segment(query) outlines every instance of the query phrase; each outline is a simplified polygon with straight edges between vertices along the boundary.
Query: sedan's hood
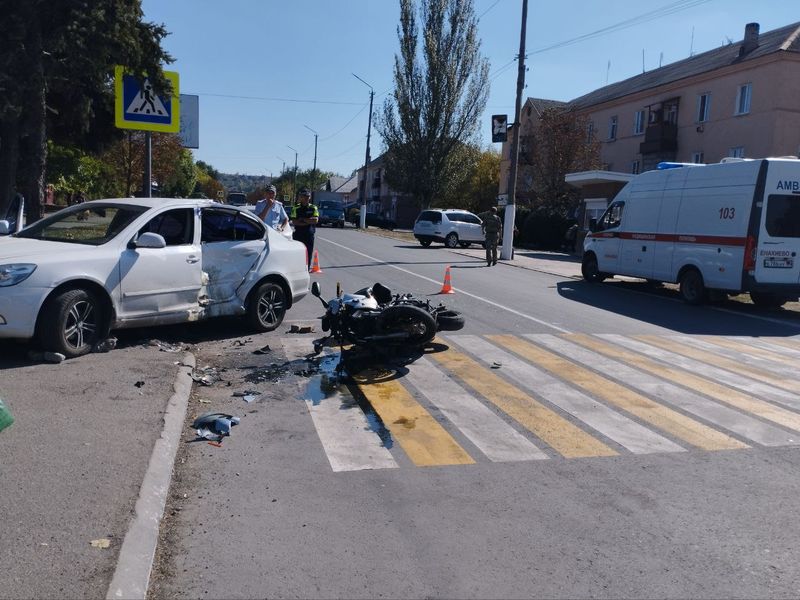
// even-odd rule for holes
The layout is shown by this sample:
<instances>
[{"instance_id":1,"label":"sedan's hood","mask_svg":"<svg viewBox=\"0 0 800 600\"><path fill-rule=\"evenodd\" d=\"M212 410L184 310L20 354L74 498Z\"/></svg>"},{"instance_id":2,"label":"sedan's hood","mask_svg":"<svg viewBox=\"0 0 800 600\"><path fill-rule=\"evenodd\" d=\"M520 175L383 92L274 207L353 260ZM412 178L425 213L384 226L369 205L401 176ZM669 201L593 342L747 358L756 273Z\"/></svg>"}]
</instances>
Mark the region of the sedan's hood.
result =
<instances>
[{"instance_id":1,"label":"sedan's hood","mask_svg":"<svg viewBox=\"0 0 800 600\"><path fill-rule=\"evenodd\" d=\"M62 242L46 241L8 236L0 238L0 263L17 262L31 262L36 263L44 257L65 259L68 255L80 256L88 252L97 252L97 246Z\"/></svg>"}]
</instances>

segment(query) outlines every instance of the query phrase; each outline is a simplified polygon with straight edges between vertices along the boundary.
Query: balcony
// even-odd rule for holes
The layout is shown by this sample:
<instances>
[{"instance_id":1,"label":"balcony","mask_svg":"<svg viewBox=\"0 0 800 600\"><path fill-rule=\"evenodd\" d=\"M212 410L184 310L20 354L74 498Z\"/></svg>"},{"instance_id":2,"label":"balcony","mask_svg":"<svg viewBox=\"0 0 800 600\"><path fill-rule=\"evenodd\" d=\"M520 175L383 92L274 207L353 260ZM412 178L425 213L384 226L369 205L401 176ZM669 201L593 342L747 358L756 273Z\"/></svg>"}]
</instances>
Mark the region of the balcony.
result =
<instances>
[{"instance_id":1,"label":"balcony","mask_svg":"<svg viewBox=\"0 0 800 600\"><path fill-rule=\"evenodd\" d=\"M640 145L640 152L642 155L666 152L675 152L677 149L677 124L668 122L649 124L645 130L645 140Z\"/></svg>"}]
</instances>

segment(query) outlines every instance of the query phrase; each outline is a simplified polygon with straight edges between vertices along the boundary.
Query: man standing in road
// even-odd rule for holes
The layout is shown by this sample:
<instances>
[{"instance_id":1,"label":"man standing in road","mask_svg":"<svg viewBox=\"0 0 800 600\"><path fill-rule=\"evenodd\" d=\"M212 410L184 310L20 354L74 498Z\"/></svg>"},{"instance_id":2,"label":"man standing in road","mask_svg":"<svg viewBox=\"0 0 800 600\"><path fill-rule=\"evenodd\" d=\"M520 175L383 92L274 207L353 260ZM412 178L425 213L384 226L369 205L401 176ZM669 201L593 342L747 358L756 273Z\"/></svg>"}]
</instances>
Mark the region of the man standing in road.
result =
<instances>
[{"instance_id":1,"label":"man standing in road","mask_svg":"<svg viewBox=\"0 0 800 600\"><path fill-rule=\"evenodd\" d=\"M482 228L485 238L485 243L487 266L497 265L497 245L502 233L502 223L500 218L497 214L497 208L493 206L490 210L481 215L482 221Z\"/></svg>"},{"instance_id":2,"label":"man standing in road","mask_svg":"<svg viewBox=\"0 0 800 600\"><path fill-rule=\"evenodd\" d=\"M264 197L256 203L254 212L262 221L277 231L283 231L289 222L288 216L281 202L275 200L276 194L276 187L273 185L268 185L264 192Z\"/></svg>"},{"instance_id":3,"label":"man standing in road","mask_svg":"<svg viewBox=\"0 0 800 600\"><path fill-rule=\"evenodd\" d=\"M307 255L308 267L310 268L314 246L315 226L317 224L319 215L317 207L310 203L311 195L311 191L307 188L302 188L299 194L299 205L295 205L292 209L291 222L295 229L293 235L294 240L300 241L307 247Z\"/></svg>"}]
</instances>

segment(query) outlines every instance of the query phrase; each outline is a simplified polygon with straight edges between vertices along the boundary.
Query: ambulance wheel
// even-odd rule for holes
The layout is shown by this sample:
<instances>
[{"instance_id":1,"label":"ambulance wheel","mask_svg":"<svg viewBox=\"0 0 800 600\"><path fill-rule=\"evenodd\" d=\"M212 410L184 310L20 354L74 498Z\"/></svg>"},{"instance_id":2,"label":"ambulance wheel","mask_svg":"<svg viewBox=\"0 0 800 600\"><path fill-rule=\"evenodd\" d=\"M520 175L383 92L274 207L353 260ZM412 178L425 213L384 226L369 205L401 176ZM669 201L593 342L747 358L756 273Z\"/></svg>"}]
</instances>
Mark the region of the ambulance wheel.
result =
<instances>
[{"instance_id":1,"label":"ambulance wheel","mask_svg":"<svg viewBox=\"0 0 800 600\"><path fill-rule=\"evenodd\" d=\"M788 300L773 293L751 291L750 294L751 299L756 306L764 308L777 308L783 306Z\"/></svg>"},{"instance_id":2,"label":"ambulance wheel","mask_svg":"<svg viewBox=\"0 0 800 600\"><path fill-rule=\"evenodd\" d=\"M702 275L698 270L692 268L687 270L681 275L679 284L680 288L680 293L683 299L687 304L696 306L704 303L706 299L706 290Z\"/></svg>"},{"instance_id":3,"label":"ambulance wheel","mask_svg":"<svg viewBox=\"0 0 800 600\"><path fill-rule=\"evenodd\" d=\"M587 282L594 283L602 282L606 278L606 274L599 271L597 259L595 253L589 253L584 256L581 269L583 277Z\"/></svg>"}]
</instances>

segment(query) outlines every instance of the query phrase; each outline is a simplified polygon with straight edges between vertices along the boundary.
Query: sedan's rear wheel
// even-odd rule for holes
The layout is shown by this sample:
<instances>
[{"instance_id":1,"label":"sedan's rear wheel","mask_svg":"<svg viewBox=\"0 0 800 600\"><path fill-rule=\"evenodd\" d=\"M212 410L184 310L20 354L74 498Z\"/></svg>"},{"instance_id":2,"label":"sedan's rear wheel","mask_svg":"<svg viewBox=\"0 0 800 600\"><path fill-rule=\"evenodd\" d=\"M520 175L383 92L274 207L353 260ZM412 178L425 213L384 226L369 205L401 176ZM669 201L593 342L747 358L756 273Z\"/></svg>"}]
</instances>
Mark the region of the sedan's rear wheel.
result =
<instances>
[{"instance_id":1,"label":"sedan's rear wheel","mask_svg":"<svg viewBox=\"0 0 800 600\"><path fill-rule=\"evenodd\" d=\"M247 316L250 323L254 329L263 332L271 331L277 328L283 320L286 312L286 300L283 288L278 284L271 282L267 282L260 285L253 294L249 302Z\"/></svg>"},{"instance_id":2,"label":"sedan's rear wheel","mask_svg":"<svg viewBox=\"0 0 800 600\"><path fill-rule=\"evenodd\" d=\"M39 338L42 345L46 350L63 354L68 359L88 354L94 345L106 334L108 326L107 317L103 306L94 294L85 289L72 289L63 292L47 301L42 310Z\"/></svg>"}]
</instances>

